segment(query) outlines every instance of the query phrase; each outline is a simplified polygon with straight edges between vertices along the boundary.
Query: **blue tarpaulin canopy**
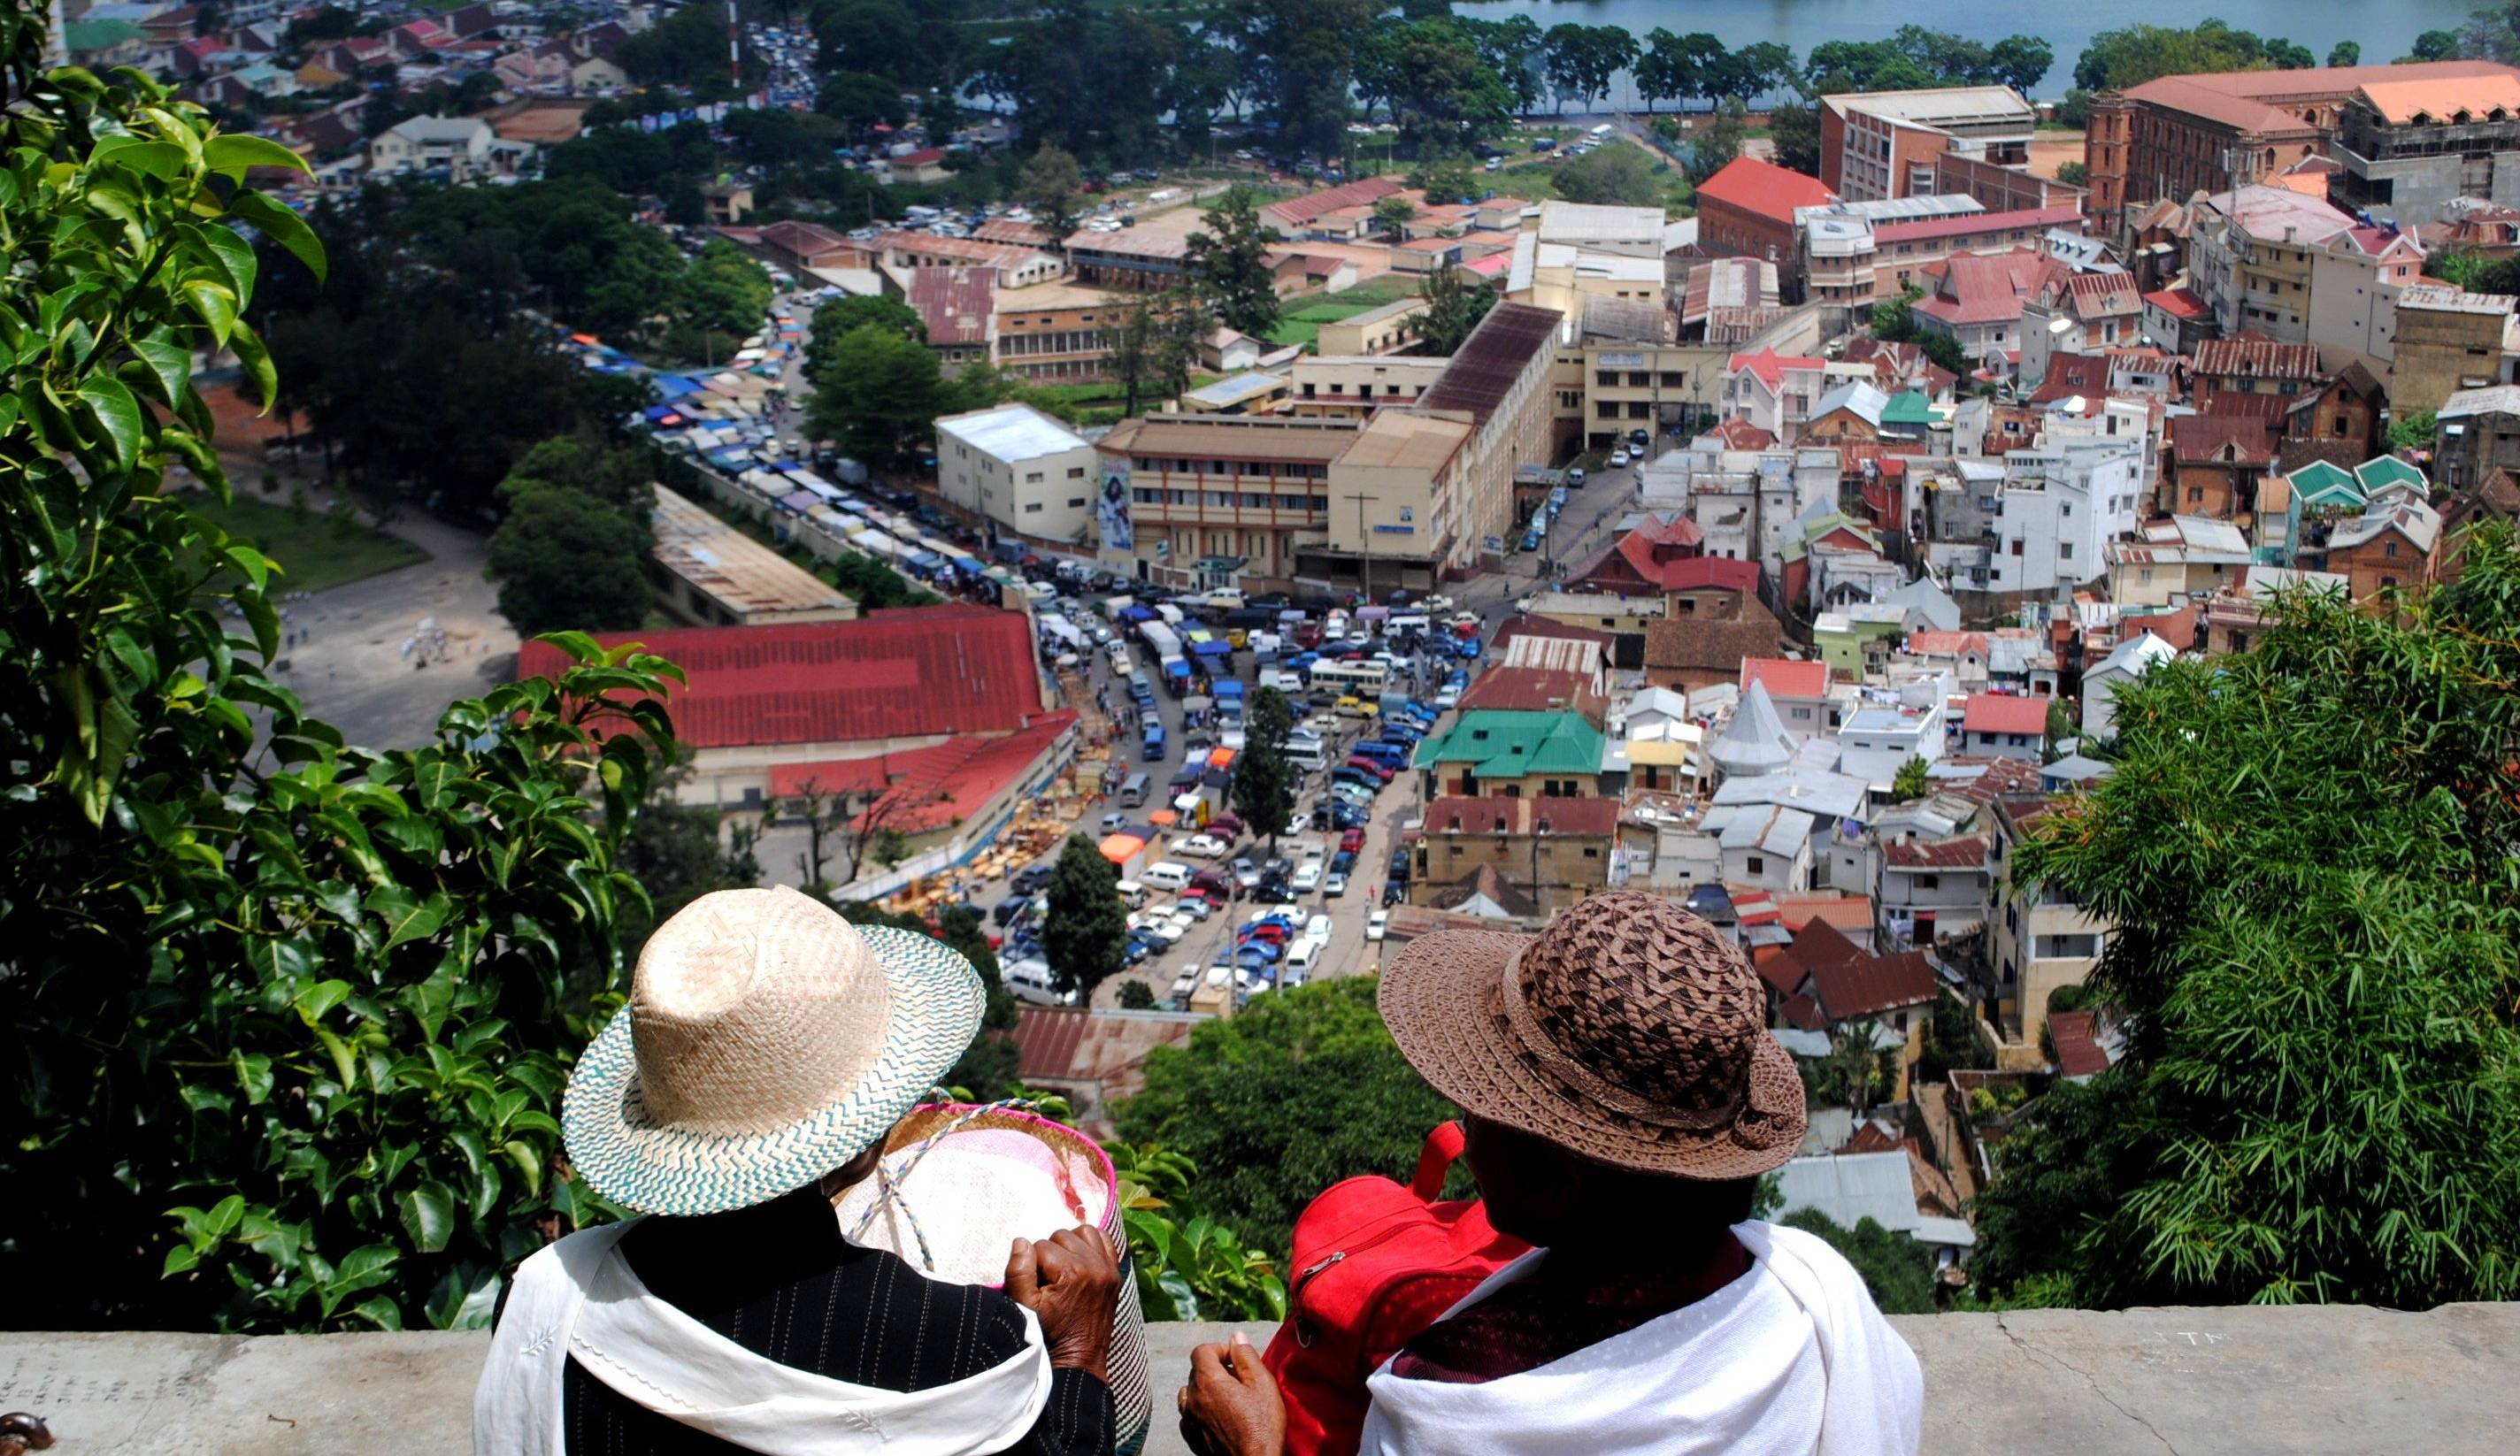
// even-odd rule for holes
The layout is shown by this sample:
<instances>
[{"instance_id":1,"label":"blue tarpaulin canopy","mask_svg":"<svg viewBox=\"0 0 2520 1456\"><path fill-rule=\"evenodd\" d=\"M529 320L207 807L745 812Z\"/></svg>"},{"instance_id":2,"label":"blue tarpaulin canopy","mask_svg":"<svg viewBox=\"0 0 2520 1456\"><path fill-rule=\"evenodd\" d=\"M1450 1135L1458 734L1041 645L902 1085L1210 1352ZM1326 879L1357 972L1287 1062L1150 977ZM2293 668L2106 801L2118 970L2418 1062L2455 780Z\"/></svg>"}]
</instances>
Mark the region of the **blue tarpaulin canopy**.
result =
<instances>
[{"instance_id":1,"label":"blue tarpaulin canopy","mask_svg":"<svg viewBox=\"0 0 2520 1456\"><path fill-rule=\"evenodd\" d=\"M1133 624L1155 619L1157 615L1152 609L1142 606L1133 605L1122 609L1118 615L1123 623Z\"/></svg>"},{"instance_id":2,"label":"blue tarpaulin canopy","mask_svg":"<svg viewBox=\"0 0 2520 1456\"><path fill-rule=\"evenodd\" d=\"M668 400L678 399L699 391L701 387L698 382L683 376L664 375L651 375L651 381L660 399Z\"/></svg>"},{"instance_id":3,"label":"blue tarpaulin canopy","mask_svg":"<svg viewBox=\"0 0 2520 1456\"><path fill-rule=\"evenodd\" d=\"M965 575L979 576L984 569L982 563L976 558L965 553L949 553L947 559L952 566Z\"/></svg>"},{"instance_id":4,"label":"blue tarpaulin canopy","mask_svg":"<svg viewBox=\"0 0 2520 1456\"><path fill-rule=\"evenodd\" d=\"M1245 684L1238 679L1220 679L1214 684L1213 695L1221 699L1238 699L1244 696Z\"/></svg>"},{"instance_id":5,"label":"blue tarpaulin canopy","mask_svg":"<svg viewBox=\"0 0 2520 1456\"><path fill-rule=\"evenodd\" d=\"M1231 651L1230 643L1221 640L1208 640L1199 641L1193 644L1193 651L1197 656L1208 657L1229 655Z\"/></svg>"},{"instance_id":6,"label":"blue tarpaulin canopy","mask_svg":"<svg viewBox=\"0 0 2520 1456\"><path fill-rule=\"evenodd\" d=\"M669 406L657 405L649 407L643 413L644 418L652 421L661 421L671 419L679 419L678 412Z\"/></svg>"},{"instance_id":7,"label":"blue tarpaulin canopy","mask_svg":"<svg viewBox=\"0 0 2520 1456\"><path fill-rule=\"evenodd\" d=\"M820 499L810 491L798 490L779 499L775 504L781 509L800 515L805 514L820 505Z\"/></svg>"},{"instance_id":8,"label":"blue tarpaulin canopy","mask_svg":"<svg viewBox=\"0 0 2520 1456\"><path fill-rule=\"evenodd\" d=\"M922 572L932 572L942 569L946 563L943 558L931 552L913 552L902 557L903 561L914 569Z\"/></svg>"}]
</instances>

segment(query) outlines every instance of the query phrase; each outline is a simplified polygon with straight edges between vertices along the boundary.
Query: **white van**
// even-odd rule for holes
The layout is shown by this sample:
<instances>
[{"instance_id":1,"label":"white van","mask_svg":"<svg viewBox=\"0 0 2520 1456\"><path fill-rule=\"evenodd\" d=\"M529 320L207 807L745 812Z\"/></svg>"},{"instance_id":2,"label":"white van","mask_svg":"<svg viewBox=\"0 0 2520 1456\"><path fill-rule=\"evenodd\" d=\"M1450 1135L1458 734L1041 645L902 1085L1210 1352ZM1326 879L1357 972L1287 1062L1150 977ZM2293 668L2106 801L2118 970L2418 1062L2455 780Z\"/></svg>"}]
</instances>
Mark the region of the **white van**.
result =
<instances>
[{"instance_id":1,"label":"white van","mask_svg":"<svg viewBox=\"0 0 2520 1456\"><path fill-rule=\"evenodd\" d=\"M1052 972L1046 961L1038 958L1028 958L1002 965L1000 973L1002 983L1017 1000L1033 1004L1057 1006L1075 1004L1078 998L1073 992L1061 993L1055 988Z\"/></svg>"},{"instance_id":2,"label":"white van","mask_svg":"<svg viewBox=\"0 0 2520 1456\"><path fill-rule=\"evenodd\" d=\"M1189 867L1176 861L1159 861L1143 872L1143 887L1174 892L1187 888L1193 872ZM1141 900L1135 904L1143 904L1144 889L1141 888Z\"/></svg>"},{"instance_id":3,"label":"white van","mask_svg":"<svg viewBox=\"0 0 2520 1456\"><path fill-rule=\"evenodd\" d=\"M1148 884L1130 880L1122 880L1116 883L1115 889L1120 900L1132 910L1142 908L1148 901ZM1152 882L1153 876L1148 874L1148 883Z\"/></svg>"},{"instance_id":4,"label":"white van","mask_svg":"<svg viewBox=\"0 0 2520 1456\"><path fill-rule=\"evenodd\" d=\"M1287 760L1305 771L1318 771L1325 767L1327 760L1325 744L1320 737L1305 739L1290 739L1284 750Z\"/></svg>"},{"instance_id":5,"label":"white van","mask_svg":"<svg viewBox=\"0 0 2520 1456\"><path fill-rule=\"evenodd\" d=\"M1309 938L1297 940L1286 953L1280 975L1281 988L1290 988L1301 985L1311 976L1318 964L1325 946L1323 942Z\"/></svg>"}]
</instances>

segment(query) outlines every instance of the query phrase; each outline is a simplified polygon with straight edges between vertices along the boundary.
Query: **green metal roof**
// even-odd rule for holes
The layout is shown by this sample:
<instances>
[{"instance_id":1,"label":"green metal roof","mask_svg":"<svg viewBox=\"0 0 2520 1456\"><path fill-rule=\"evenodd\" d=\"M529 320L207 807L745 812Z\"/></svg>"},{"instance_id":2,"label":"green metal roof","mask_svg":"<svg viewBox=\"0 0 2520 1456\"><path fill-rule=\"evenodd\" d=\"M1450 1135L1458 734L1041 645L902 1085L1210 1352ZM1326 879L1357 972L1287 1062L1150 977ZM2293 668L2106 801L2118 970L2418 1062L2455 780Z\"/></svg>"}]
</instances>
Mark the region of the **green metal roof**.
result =
<instances>
[{"instance_id":1,"label":"green metal roof","mask_svg":"<svg viewBox=\"0 0 2520 1456\"><path fill-rule=\"evenodd\" d=\"M1811 544L1840 529L1847 529L1864 541L1868 549L1878 552L1880 549L1879 539L1866 523L1838 509L1826 514L1798 520L1803 532L1798 538L1788 538L1779 548L1780 559L1787 562L1803 559Z\"/></svg>"},{"instance_id":2,"label":"green metal roof","mask_svg":"<svg viewBox=\"0 0 2520 1456\"><path fill-rule=\"evenodd\" d=\"M1892 396L1882 412L1880 423L1921 426L1929 426L1932 419L1929 400L1922 391L1912 390Z\"/></svg>"},{"instance_id":3,"label":"green metal roof","mask_svg":"<svg viewBox=\"0 0 2520 1456\"><path fill-rule=\"evenodd\" d=\"M2419 492L2429 491L2429 482L2421 470L2405 461L2393 456L2383 456L2367 461L2356 468L2355 474L2366 496L2388 485L2402 483L2409 485Z\"/></svg>"},{"instance_id":4,"label":"green metal roof","mask_svg":"<svg viewBox=\"0 0 2520 1456\"><path fill-rule=\"evenodd\" d=\"M2329 462L2321 461L2310 463L2291 473L2286 479L2293 492L2295 505L2303 507L2347 507L2359 508L2364 501L2365 490L2355 474Z\"/></svg>"},{"instance_id":5,"label":"green metal roof","mask_svg":"<svg viewBox=\"0 0 2520 1456\"><path fill-rule=\"evenodd\" d=\"M107 50L137 38L144 34L141 27L128 22L117 20L70 22L63 27L65 48L72 54L85 54Z\"/></svg>"},{"instance_id":6,"label":"green metal roof","mask_svg":"<svg viewBox=\"0 0 2520 1456\"><path fill-rule=\"evenodd\" d=\"M1449 764L1462 764L1481 778L1513 778L1535 773L1598 773L1603 755L1604 736L1578 712L1480 710L1464 714L1448 732L1420 743L1413 767L1423 770Z\"/></svg>"}]
</instances>

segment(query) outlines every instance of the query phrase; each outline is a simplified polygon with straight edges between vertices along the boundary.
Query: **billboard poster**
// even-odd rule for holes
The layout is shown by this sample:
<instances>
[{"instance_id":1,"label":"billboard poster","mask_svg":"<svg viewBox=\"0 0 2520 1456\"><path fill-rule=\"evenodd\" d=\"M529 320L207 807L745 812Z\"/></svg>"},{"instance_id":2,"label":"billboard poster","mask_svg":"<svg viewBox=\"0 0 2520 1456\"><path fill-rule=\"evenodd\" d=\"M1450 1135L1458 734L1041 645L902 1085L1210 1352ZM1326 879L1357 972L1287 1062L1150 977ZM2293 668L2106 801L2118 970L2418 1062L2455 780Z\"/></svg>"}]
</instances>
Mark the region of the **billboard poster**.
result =
<instances>
[{"instance_id":1,"label":"billboard poster","mask_svg":"<svg viewBox=\"0 0 2520 1456\"><path fill-rule=\"evenodd\" d=\"M1104 465L1096 510L1103 551L1126 553L1134 552L1134 528L1131 510L1130 463L1126 456L1111 458Z\"/></svg>"}]
</instances>

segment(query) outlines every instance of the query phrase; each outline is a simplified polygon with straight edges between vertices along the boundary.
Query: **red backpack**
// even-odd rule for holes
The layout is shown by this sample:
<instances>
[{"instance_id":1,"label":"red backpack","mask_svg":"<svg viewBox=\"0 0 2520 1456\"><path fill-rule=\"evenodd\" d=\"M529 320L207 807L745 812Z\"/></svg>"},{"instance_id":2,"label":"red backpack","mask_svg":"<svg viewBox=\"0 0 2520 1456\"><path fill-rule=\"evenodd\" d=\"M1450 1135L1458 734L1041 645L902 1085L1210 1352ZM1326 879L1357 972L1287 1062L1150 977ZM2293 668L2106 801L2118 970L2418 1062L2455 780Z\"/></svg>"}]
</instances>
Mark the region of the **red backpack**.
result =
<instances>
[{"instance_id":1,"label":"red backpack","mask_svg":"<svg viewBox=\"0 0 2520 1456\"><path fill-rule=\"evenodd\" d=\"M1264 1353L1264 1363L1279 1383L1286 1404L1288 1456L1355 1456L1368 1404L1366 1380L1393 1353L1502 1266L1526 1252L1527 1246L1493 1229L1480 1200L1437 1202L1447 1171L1464 1146L1460 1124L1446 1123L1429 1133L1409 1185L1372 1174L1346 1179L1322 1192L1299 1216L1292 1231L1288 1315Z\"/></svg>"}]
</instances>

